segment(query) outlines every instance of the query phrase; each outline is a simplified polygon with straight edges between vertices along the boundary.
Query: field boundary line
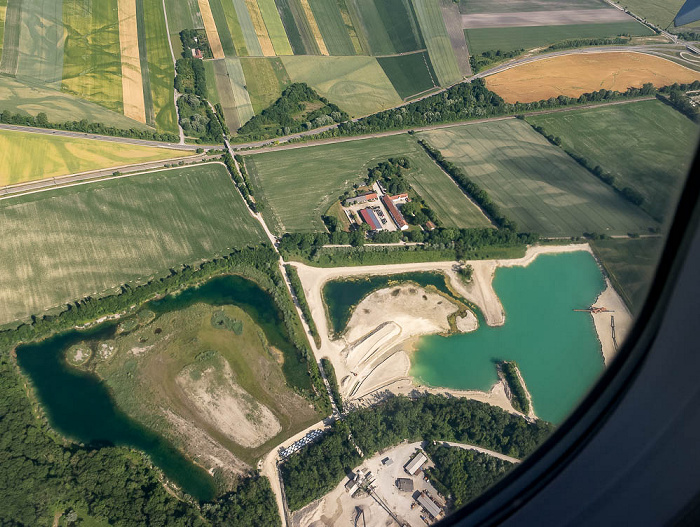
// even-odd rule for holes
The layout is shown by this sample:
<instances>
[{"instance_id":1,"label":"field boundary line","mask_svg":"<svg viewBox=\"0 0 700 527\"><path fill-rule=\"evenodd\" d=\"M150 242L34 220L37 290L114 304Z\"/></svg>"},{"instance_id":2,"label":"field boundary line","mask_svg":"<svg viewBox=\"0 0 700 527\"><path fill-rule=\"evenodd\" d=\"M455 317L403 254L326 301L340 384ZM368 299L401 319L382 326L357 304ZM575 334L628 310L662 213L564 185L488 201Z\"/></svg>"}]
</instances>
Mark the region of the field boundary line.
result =
<instances>
[{"instance_id":1,"label":"field boundary line","mask_svg":"<svg viewBox=\"0 0 700 527\"><path fill-rule=\"evenodd\" d=\"M54 185L17 193L0 196L0 201L21 197L37 193L96 183L106 181L120 179L167 170L174 170L190 168L191 164L181 166L156 168L124 174L100 177L99 175L89 179L89 174L97 171L92 171L44 179L46 180L36 180L25 184L39 183L53 179L74 177L84 175L88 176L87 179L65 184L54 184ZM191 156L188 158L176 158L168 160L156 161L152 163L157 163L171 161L178 161L188 159L199 156ZM207 161L199 165L216 164L220 164L226 166L222 161ZM9 186L0 188L0 191L5 191ZM118 167L97 170L113 170ZM120 168L128 168L128 165ZM135 167L141 165L129 165Z\"/></svg>"}]
</instances>

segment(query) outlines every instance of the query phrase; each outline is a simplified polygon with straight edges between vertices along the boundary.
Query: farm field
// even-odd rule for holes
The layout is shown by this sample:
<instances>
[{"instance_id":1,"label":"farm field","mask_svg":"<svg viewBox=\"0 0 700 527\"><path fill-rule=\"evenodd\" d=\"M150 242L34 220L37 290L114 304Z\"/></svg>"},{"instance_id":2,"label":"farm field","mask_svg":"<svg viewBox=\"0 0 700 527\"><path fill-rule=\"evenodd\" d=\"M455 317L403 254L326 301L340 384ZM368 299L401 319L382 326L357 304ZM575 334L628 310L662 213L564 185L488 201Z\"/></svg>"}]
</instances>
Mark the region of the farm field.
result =
<instances>
[{"instance_id":1,"label":"farm field","mask_svg":"<svg viewBox=\"0 0 700 527\"><path fill-rule=\"evenodd\" d=\"M254 112L258 114L277 100L280 96L283 90L290 84L290 80L280 58L254 58L250 57L240 59L246 82L246 88L249 94Z\"/></svg>"},{"instance_id":2,"label":"farm field","mask_svg":"<svg viewBox=\"0 0 700 527\"><path fill-rule=\"evenodd\" d=\"M549 134L560 137L565 148L589 160L593 166L598 165L615 177L615 185L620 188L630 187L640 192L645 199L642 208L656 218L670 219L692 161L700 130L691 120L658 100L543 115L530 116L525 119L532 124L542 126Z\"/></svg>"},{"instance_id":3,"label":"farm field","mask_svg":"<svg viewBox=\"0 0 700 527\"><path fill-rule=\"evenodd\" d=\"M249 214L225 167L220 164L206 164L75 186L0 201L0 218L4 235L0 241L0 325L10 322L83 297L113 290L122 283L142 280L166 272L170 267L193 262L227 252L232 248L260 242L264 237L260 226Z\"/></svg>"},{"instance_id":4,"label":"farm field","mask_svg":"<svg viewBox=\"0 0 700 527\"><path fill-rule=\"evenodd\" d=\"M18 66L17 74L21 77L26 77L49 84L54 88L59 88L63 73L64 31L62 16L62 1L50 0L22 0L21 5L22 12L20 32Z\"/></svg>"},{"instance_id":5,"label":"farm field","mask_svg":"<svg viewBox=\"0 0 700 527\"><path fill-rule=\"evenodd\" d=\"M161 0L144 0L144 25L146 29L146 43L148 63L149 79L155 123L158 129L178 134L177 117L174 100L174 92L173 81L175 73L168 41L168 37ZM181 48L179 36L177 40L172 42L176 55Z\"/></svg>"},{"instance_id":6,"label":"farm field","mask_svg":"<svg viewBox=\"0 0 700 527\"><path fill-rule=\"evenodd\" d=\"M81 0L63 0L63 23L67 33L65 43L63 65L63 90L102 105L114 111L123 112L122 93L122 78L117 0L93 0L87 4Z\"/></svg>"},{"instance_id":7,"label":"farm field","mask_svg":"<svg viewBox=\"0 0 700 527\"><path fill-rule=\"evenodd\" d=\"M664 29L672 23L675 16L685 2L685 0L625 0L622 2L615 0L619 5L627 8L633 13Z\"/></svg>"},{"instance_id":8,"label":"farm field","mask_svg":"<svg viewBox=\"0 0 700 527\"><path fill-rule=\"evenodd\" d=\"M267 30L266 25L259 7L257 0L245 0L245 4L251 19L256 35L261 47L263 56L275 56L275 51L271 40Z\"/></svg>"},{"instance_id":9,"label":"farm field","mask_svg":"<svg viewBox=\"0 0 700 527\"><path fill-rule=\"evenodd\" d=\"M501 96L508 103L531 102L561 95L577 97L584 93L605 89L623 91L630 87L640 87L645 83L652 83L657 87L680 83L691 83L700 78L700 73L661 58L645 54L628 52L615 52L611 53L596 53L559 56L518 66L485 78L486 86Z\"/></svg>"},{"instance_id":10,"label":"farm field","mask_svg":"<svg viewBox=\"0 0 700 527\"><path fill-rule=\"evenodd\" d=\"M263 50L260 43L250 14L247 8L245 0L220 0L223 4L227 13L227 18L231 27L233 27L232 34L239 32L235 26L233 16L235 14L238 25L241 30L241 35L245 44L247 55L254 56L263 56ZM232 2L235 11L231 12L226 4ZM237 35L236 40L240 39Z\"/></svg>"},{"instance_id":11,"label":"farm field","mask_svg":"<svg viewBox=\"0 0 700 527\"><path fill-rule=\"evenodd\" d=\"M17 71L19 55L20 34L21 24L21 2L17 0L9 0L9 5L5 5L4 14L2 55L0 58L0 73L14 76Z\"/></svg>"},{"instance_id":12,"label":"farm field","mask_svg":"<svg viewBox=\"0 0 700 527\"><path fill-rule=\"evenodd\" d=\"M665 241L664 237L655 237L651 238L595 240L592 244L592 248L611 279L616 289L622 296L625 302L633 314L638 314L643 306L646 295L652 283Z\"/></svg>"},{"instance_id":13,"label":"farm field","mask_svg":"<svg viewBox=\"0 0 700 527\"><path fill-rule=\"evenodd\" d=\"M227 58L225 62L230 86L232 91L233 99L240 124L243 125L255 115L249 94L246 88L246 79L242 68L240 59L234 58ZM223 91L219 90L221 97Z\"/></svg>"},{"instance_id":14,"label":"farm field","mask_svg":"<svg viewBox=\"0 0 700 527\"><path fill-rule=\"evenodd\" d=\"M258 5L268 34L276 55L292 55L293 53L291 46L288 39L274 0L257 0Z\"/></svg>"},{"instance_id":15,"label":"farm field","mask_svg":"<svg viewBox=\"0 0 700 527\"><path fill-rule=\"evenodd\" d=\"M0 130L0 186L10 185L27 181L131 164L182 157L190 154L184 151L133 145L127 145L111 142L86 139L77 139L41 134Z\"/></svg>"},{"instance_id":16,"label":"farm field","mask_svg":"<svg viewBox=\"0 0 700 527\"><path fill-rule=\"evenodd\" d=\"M230 130L233 131L240 127L240 123L232 86L229 78L225 60L205 61L208 89L210 93L215 92L218 100L222 107L225 120ZM210 77L210 71L214 72ZM210 101L214 104L216 102Z\"/></svg>"},{"instance_id":17,"label":"farm field","mask_svg":"<svg viewBox=\"0 0 700 527\"><path fill-rule=\"evenodd\" d=\"M303 12L299 3L294 0L276 0L275 2L279 13L291 47L295 55L312 54L318 54L318 50L308 25L303 16Z\"/></svg>"},{"instance_id":18,"label":"farm field","mask_svg":"<svg viewBox=\"0 0 700 527\"><path fill-rule=\"evenodd\" d=\"M148 129L146 125L125 117L122 113L109 110L95 103L84 100L66 93L46 88L42 83L33 82L28 79L19 80L9 77L0 75L0 111L8 111L36 116L40 112L45 112L51 122L62 122L86 119L90 122L101 122L109 126L126 129L132 128L141 129Z\"/></svg>"},{"instance_id":19,"label":"farm field","mask_svg":"<svg viewBox=\"0 0 700 527\"><path fill-rule=\"evenodd\" d=\"M298 0L300 6L301 12L310 33L312 37L316 47L321 55L329 55L329 51L323 37L309 0ZM296 0L290 0L293 2Z\"/></svg>"},{"instance_id":20,"label":"farm field","mask_svg":"<svg viewBox=\"0 0 700 527\"><path fill-rule=\"evenodd\" d=\"M350 56L355 55L355 48L343 20L342 15L335 0L308 0L329 54L337 56Z\"/></svg>"},{"instance_id":21,"label":"farm field","mask_svg":"<svg viewBox=\"0 0 700 527\"><path fill-rule=\"evenodd\" d=\"M411 2L402 0L348 0L347 4L350 16L357 20L358 37L365 42L365 47L374 55L388 55L424 49L425 46Z\"/></svg>"},{"instance_id":22,"label":"farm field","mask_svg":"<svg viewBox=\"0 0 700 527\"><path fill-rule=\"evenodd\" d=\"M491 225L478 209L434 163L412 137L406 133L393 136L353 141L250 155L245 156L245 163L252 180L256 199L265 203L262 214L273 232L280 234L287 232L317 232L324 229L321 217L346 189L364 179L367 169L393 156L404 155L411 160L412 168L407 177L429 206L434 209L445 226L456 227L481 227ZM329 170L328 159L333 160L333 169Z\"/></svg>"},{"instance_id":23,"label":"farm field","mask_svg":"<svg viewBox=\"0 0 700 527\"><path fill-rule=\"evenodd\" d=\"M578 236L585 232L606 234L647 233L650 228L657 228L659 224L637 207L628 202L574 161L560 149L552 145L525 122L515 119L460 126L417 133L418 137L426 140L435 148L439 149L446 158L462 168L474 182L484 189L502 209L505 215L516 222L520 230L536 232L544 236Z\"/></svg>"},{"instance_id":24,"label":"farm field","mask_svg":"<svg viewBox=\"0 0 700 527\"><path fill-rule=\"evenodd\" d=\"M4 35L5 18L6 16L7 0L0 0L0 62L2 55L2 50Z\"/></svg>"},{"instance_id":25,"label":"farm field","mask_svg":"<svg viewBox=\"0 0 700 527\"><path fill-rule=\"evenodd\" d=\"M528 50L545 47L560 41L584 38L613 38L621 34L629 34L633 36L648 36L654 34L650 29L636 21L632 20L627 22L576 24L566 25L489 28L478 28L465 30L470 52L475 55L488 51L510 51L522 49Z\"/></svg>"},{"instance_id":26,"label":"farm field","mask_svg":"<svg viewBox=\"0 0 700 527\"><path fill-rule=\"evenodd\" d=\"M434 70L437 74L439 85L446 86L457 83L462 77L444 22L441 11L437 2L430 0L413 0L413 4L417 18Z\"/></svg>"},{"instance_id":27,"label":"farm field","mask_svg":"<svg viewBox=\"0 0 700 527\"><path fill-rule=\"evenodd\" d=\"M169 28L174 50L177 55L181 51L180 38L179 33L185 29L204 29L203 21L199 9L198 0L165 0Z\"/></svg>"},{"instance_id":28,"label":"farm field","mask_svg":"<svg viewBox=\"0 0 700 527\"><path fill-rule=\"evenodd\" d=\"M556 0L543 2L542 0L460 0L460 11L463 13L501 13L516 12L549 11L579 9L597 9L609 7L603 0Z\"/></svg>"},{"instance_id":29,"label":"farm field","mask_svg":"<svg viewBox=\"0 0 700 527\"><path fill-rule=\"evenodd\" d=\"M292 82L305 82L320 94L339 106L353 117L368 115L400 104L402 100L375 58L362 56L350 57L323 57L296 56L280 58Z\"/></svg>"},{"instance_id":30,"label":"farm field","mask_svg":"<svg viewBox=\"0 0 700 527\"><path fill-rule=\"evenodd\" d=\"M237 23L237 18L230 2L222 2L222 0L209 0L209 5L213 18L216 29L223 51L226 56L236 56L237 50L233 33L238 32L242 37L242 33ZM223 7L225 3L228 10Z\"/></svg>"},{"instance_id":31,"label":"farm field","mask_svg":"<svg viewBox=\"0 0 700 527\"><path fill-rule=\"evenodd\" d=\"M378 57L377 60L394 87L401 98L405 99L411 96L431 89L437 86L437 79L430 63L430 59L427 52L422 52L404 55L388 57Z\"/></svg>"},{"instance_id":32,"label":"farm field","mask_svg":"<svg viewBox=\"0 0 700 527\"><path fill-rule=\"evenodd\" d=\"M124 114L128 117L141 122L146 122L146 116L143 79L141 68L137 20L136 2L132 0L118 0L118 11L122 85Z\"/></svg>"},{"instance_id":33,"label":"farm field","mask_svg":"<svg viewBox=\"0 0 700 527\"><path fill-rule=\"evenodd\" d=\"M199 9L207 36L214 60L215 59L225 58L225 55L221 40L212 10L210 0L199 0ZM212 0L216 3L218 0Z\"/></svg>"}]
</instances>

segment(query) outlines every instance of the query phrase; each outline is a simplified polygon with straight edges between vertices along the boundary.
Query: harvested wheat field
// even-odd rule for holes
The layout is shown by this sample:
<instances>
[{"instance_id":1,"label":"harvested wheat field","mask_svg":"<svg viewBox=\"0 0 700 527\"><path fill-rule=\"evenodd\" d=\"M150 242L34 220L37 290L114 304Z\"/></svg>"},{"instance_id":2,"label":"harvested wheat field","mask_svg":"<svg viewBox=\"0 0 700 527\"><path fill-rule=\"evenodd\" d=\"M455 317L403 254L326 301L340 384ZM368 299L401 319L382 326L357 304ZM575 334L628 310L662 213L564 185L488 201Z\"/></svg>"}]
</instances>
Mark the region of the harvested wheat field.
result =
<instances>
[{"instance_id":1,"label":"harvested wheat field","mask_svg":"<svg viewBox=\"0 0 700 527\"><path fill-rule=\"evenodd\" d=\"M531 102L561 95L577 97L584 93L605 89L623 91L630 87L640 87L645 83L653 83L656 87L679 83L689 83L700 79L700 73L658 57L634 52L608 52L565 55L538 61L515 67L485 78L487 87L501 96L507 103Z\"/></svg>"},{"instance_id":2,"label":"harvested wheat field","mask_svg":"<svg viewBox=\"0 0 700 527\"><path fill-rule=\"evenodd\" d=\"M124 115L137 121L145 123L146 119L143 83L139 50L136 11L136 0L119 0L118 5L120 47L121 55L122 83Z\"/></svg>"}]
</instances>

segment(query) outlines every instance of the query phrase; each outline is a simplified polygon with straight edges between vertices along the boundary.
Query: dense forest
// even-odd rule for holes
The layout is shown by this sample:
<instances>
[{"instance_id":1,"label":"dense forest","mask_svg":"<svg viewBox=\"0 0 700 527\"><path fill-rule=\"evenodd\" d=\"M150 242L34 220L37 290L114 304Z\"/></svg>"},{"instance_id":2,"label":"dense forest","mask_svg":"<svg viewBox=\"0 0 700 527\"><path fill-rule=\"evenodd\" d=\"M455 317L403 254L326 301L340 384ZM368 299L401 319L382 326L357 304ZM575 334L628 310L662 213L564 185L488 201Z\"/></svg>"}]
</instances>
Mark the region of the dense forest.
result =
<instances>
[{"instance_id":1,"label":"dense forest","mask_svg":"<svg viewBox=\"0 0 700 527\"><path fill-rule=\"evenodd\" d=\"M199 59L189 58L177 59L176 66L175 89L182 94L194 94L202 98L207 98L207 90L206 75L203 61Z\"/></svg>"},{"instance_id":2,"label":"dense forest","mask_svg":"<svg viewBox=\"0 0 700 527\"><path fill-rule=\"evenodd\" d=\"M449 511L459 509L498 481L512 468L512 464L498 458L470 450L439 444L427 443L424 449L433 462L435 467L424 470L430 481L440 493L448 499L448 505Z\"/></svg>"},{"instance_id":3,"label":"dense forest","mask_svg":"<svg viewBox=\"0 0 700 527\"><path fill-rule=\"evenodd\" d=\"M304 83L293 83L283 91L280 97L270 106L244 124L238 131L237 141L258 140L287 135L338 123L346 120L350 117L337 106L317 94L314 90Z\"/></svg>"},{"instance_id":4,"label":"dense forest","mask_svg":"<svg viewBox=\"0 0 700 527\"><path fill-rule=\"evenodd\" d=\"M287 499L291 509L296 510L329 492L340 482L347 472L361 463L361 458L355 446L359 447L365 458L404 440L452 441L484 447L513 457L522 458L529 454L553 432L553 425L542 421L531 423L520 417L510 414L499 408L477 401L432 395L412 399L401 396L392 398L378 406L350 413L341 421L335 423L332 428L319 442L309 445L287 460L281 467Z\"/></svg>"}]
</instances>

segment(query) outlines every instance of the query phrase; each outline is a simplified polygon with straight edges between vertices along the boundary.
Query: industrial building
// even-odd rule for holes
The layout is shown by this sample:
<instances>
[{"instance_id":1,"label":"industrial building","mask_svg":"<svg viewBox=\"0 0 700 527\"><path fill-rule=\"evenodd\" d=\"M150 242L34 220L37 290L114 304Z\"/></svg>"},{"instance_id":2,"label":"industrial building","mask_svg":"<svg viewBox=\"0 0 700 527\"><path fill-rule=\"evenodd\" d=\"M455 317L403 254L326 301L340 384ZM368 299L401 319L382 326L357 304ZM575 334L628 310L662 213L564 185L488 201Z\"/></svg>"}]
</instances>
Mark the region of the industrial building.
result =
<instances>
[{"instance_id":1,"label":"industrial building","mask_svg":"<svg viewBox=\"0 0 700 527\"><path fill-rule=\"evenodd\" d=\"M370 226L371 230L379 231L383 229L381 222L374 211L370 208L366 208L359 211L362 220Z\"/></svg>"},{"instance_id":2,"label":"industrial building","mask_svg":"<svg viewBox=\"0 0 700 527\"><path fill-rule=\"evenodd\" d=\"M414 483L412 479L408 478L397 478L395 483L397 488L401 491L406 492L412 492L414 489Z\"/></svg>"},{"instance_id":3,"label":"industrial building","mask_svg":"<svg viewBox=\"0 0 700 527\"><path fill-rule=\"evenodd\" d=\"M392 200L389 196L385 195L380 198L395 223L399 229L403 231L408 229L408 225L405 219Z\"/></svg>"},{"instance_id":4,"label":"industrial building","mask_svg":"<svg viewBox=\"0 0 700 527\"><path fill-rule=\"evenodd\" d=\"M376 192L372 192L364 194L355 197L346 199L344 204L347 206L355 205L377 200L378 196Z\"/></svg>"},{"instance_id":5,"label":"industrial building","mask_svg":"<svg viewBox=\"0 0 700 527\"><path fill-rule=\"evenodd\" d=\"M413 476L418 473L423 465L427 462L427 458L423 452L419 452L404 468L407 473Z\"/></svg>"},{"instance_id":6,"label":"industrial building","mask_svg":"<svg viewBox=\"0 0 700 527\"><path fill-rule=\"evenodd\" d=\"M418 502L425 511L434 518L437 519L440 514L441 514L442 510L435 502L423 493L421 493L417 499Z\"/></svg>"}]
</instances>

